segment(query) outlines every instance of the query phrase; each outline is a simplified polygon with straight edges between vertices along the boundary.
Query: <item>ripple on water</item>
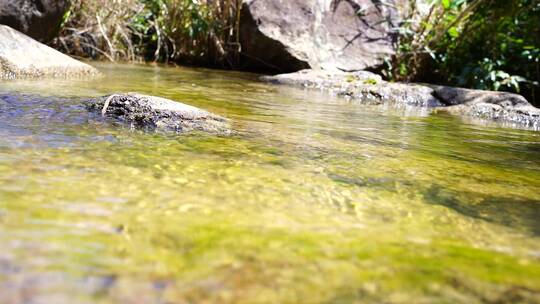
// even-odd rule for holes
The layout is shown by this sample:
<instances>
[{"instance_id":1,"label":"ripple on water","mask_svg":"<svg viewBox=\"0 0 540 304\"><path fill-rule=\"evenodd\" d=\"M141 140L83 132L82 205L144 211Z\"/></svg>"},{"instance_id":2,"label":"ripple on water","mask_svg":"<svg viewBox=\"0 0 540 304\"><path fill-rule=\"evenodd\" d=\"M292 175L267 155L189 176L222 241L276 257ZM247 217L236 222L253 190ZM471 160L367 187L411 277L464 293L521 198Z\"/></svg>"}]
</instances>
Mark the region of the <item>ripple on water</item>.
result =
<instances>
[{"instance_id":1,"label":"ripple on water","mask_svg":"<svg viewBox=\"0 0 540 304\"><path fill-rule=\"evenodd\" d=\"M0 302L61 303L105 303L218 302L222 303L345 302L381 303L438 302L540 302L540 161L538 133L463 123L462 119L413 109L366 105L317 92L262 84L253 74L155 66L98 64L106 77L86 82L76 80L16 81L3 83L0 95L0 288ZM87 113L79 103L82 98L132 90L179 100L232 119L237 134L225 138L194 134L180 136L138 132Z\"/></svg>"}]
</instances>

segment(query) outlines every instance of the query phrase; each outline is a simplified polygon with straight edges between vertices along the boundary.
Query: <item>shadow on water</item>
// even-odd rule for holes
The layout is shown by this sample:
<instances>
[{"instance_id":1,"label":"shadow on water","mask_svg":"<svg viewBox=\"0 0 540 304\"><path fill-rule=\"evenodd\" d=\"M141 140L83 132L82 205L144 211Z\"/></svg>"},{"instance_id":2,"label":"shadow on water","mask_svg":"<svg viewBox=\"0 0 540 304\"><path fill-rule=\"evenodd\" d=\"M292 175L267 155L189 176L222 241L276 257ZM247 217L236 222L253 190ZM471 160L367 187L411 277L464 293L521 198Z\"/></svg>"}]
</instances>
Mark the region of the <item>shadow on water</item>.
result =
<instances>
[{"instance_id":1,"label":"shadow on water","mask_svg":"<svg viewBox=\"0 0 540 304\"><path fill-rule=\"evenodd\" d=\"M426 189L423 195L427 203L444 206L453 210L462 215L481 220L513 228L522 229L535 236L540 236L540 201L525 199L527 198L514 197L495 196L472 192L458 192L447 189L439 185L435 184Z\"/></svg>"},{"instance_id":2,"label":"shadow on water","mask_svg":"<svg viewBox=\"0 0 540 304\"><path fill-rule=\"evenodd\" d=\"M105 128L100 129L100 125L107 125L106 121L96 114L88 112L83 105L83 98L73 98L43 96L31 94L11 93L0 92L0 147L23 148L31 148L46 147L55 148L75 146L81 142L115 141Z\"/></svg>"},{"instance_id":3,"label":"shadow on water","mask_svg":"<svg viewBox=\"0 0 540 304\"><path fill-rule=\"evenodd\" d=\"M0 116L2 125L7 125L24 127L29 130L33 130L45 133L44 127L51 131L56 128L66 125L78 125L86 123L89 117L88 113L84 108L79 98L41 97L43 96L15 93L4 93L0 92Z\"/></svg>"}]
</instances>

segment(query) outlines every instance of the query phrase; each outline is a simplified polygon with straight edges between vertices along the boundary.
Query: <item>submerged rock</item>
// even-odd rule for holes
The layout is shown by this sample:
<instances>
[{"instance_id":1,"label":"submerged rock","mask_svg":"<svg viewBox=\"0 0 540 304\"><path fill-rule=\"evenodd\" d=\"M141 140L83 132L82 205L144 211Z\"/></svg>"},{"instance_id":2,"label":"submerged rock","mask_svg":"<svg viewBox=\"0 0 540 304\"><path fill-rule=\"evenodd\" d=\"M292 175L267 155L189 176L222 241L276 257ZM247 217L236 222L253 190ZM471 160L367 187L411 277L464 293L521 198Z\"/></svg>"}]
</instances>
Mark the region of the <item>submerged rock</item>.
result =
<instances>
[{"instance_id":1,"label":"submerged rock","mask_svg":"<svg viewBox=\"0 0 540 304\"><path fill-rule=\"evenodd\" d=\"M315 0L244 0L241 12L240 39L244 64L252 69L267 70L280 73L297 71L308 68L318 68L351 71L377 67L382 65L384 58L394 53L395 30L399 22L398 0L381 1L377 0L357 0L337 1Z\"/></svg>"},{"instance_id":2,"label":"submerged rock","mask_svg":"<svg viewBox=\"0 0 540 304\"><path fill-rule=\"evenodd\" d=\"M66 0L4 0L0 2L0 24L7 25L41 42L48 42L56 36L60 28L64 16L70 5L70 1Z\"/></svg>"},{"instance_id":3,"label":"submerged rock","mask_svg":"<svg viewBox=\"0 0 540 304\"><path fill-rule=\"evenodd\" d=\"M53 49L5 25L0 25L0 79L32 78L47 77L71 77L94 76L99 75L98 71L89 65L76 60Z\"/></svg>"},{"instance_id":4,"label":"submerged rock","mask_svg":"<svg viewBox=\"0 0 540 304\"><path fill-rule=\"evenodd\" d=\"M114 94L86 101L86 107L91 111L100 113L105 116L115 118L128 123L133 127L145 129L151 129L181 133L193 131L200 131L218 134L230 134L229 124L227 119L189 105L163 98L135 93L129 93L125 94Z\"/></svg>"},{"instance_id":5,"label":"submerged rock","mask_svg":"<svg viewBox=\"0 0 540 304\"><path fill-rule=\"evenodd\" d=\"M383 81L381 77L373 73L364 71L352 72L313 70L303 70L298 72L273 76L262 76L264 81L280 84L285 84L327 90L336 94L346 96L363 102L380 104L387 103L394 103L432 108L438 111L444 111L455 114L501 122L505 125L515 127L523 127L540 131L540 109L534 107L523 97L517 94L505 92L498 92L457 88L453 87L405 83L394 83Z\"/></svg>"}]
</instances>

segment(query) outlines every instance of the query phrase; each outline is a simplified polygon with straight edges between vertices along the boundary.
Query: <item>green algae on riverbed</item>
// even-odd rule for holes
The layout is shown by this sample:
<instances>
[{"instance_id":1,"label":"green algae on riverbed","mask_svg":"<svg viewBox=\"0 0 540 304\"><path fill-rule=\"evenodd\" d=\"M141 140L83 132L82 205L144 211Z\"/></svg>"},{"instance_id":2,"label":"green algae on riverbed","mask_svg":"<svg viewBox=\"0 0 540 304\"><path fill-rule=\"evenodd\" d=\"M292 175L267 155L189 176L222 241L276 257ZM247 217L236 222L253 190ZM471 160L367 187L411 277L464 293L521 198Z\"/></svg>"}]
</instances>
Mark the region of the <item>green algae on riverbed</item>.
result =
<instances>
[{"instance_id":1,"label":"green algae on riverbed","mask_svg":"<svg viewBox=\"0 0 540 304\"><path fill-rule=\"evenodd\" d=\"M540 133L469 125L443 115L428 116L419 111L367 106L314 92L269 86L256 82L254 75L188 69L114 65L100 65L107 78L88 82L50 81L41 82L21 81L4 83L0 91L33 93L2 105L0 124L0 302L109 303L212 302L229 303L422 303L540 302ZM147 134L87 116L74 105L78 96L98 96L113 91L137 91L183 101L232 119L238 133L233 136ZM35 95L72 97L47 103Z\"/></svg>"}]
</instances>

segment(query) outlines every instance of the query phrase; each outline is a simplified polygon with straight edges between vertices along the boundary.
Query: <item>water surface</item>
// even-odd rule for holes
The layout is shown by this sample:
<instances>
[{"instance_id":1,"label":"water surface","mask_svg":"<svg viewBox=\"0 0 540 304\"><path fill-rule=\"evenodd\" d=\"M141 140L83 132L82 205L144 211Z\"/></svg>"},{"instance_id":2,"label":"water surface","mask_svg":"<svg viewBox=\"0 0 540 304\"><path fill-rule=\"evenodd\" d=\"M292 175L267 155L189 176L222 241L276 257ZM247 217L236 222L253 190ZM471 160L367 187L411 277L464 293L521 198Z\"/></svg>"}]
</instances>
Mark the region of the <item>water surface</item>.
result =
<instances>
[{"instance_id":1,"label":"water surface","mask_svg":"<svg viewBox=\"0 0 540 304\"><path fill-rule=\"evenodd\" d=\"M444 303L540 303L540 133L468 124L455 117L393 106L371 106L313 91L267 85L257 81L257 75L197 69L128 65L96 64L106 77L90 81L73 80L15 81L0 83L0 303ZM197 106L230 118L237 134L227 137L145 133L86 112L80 105L81 98L130 91L163 96Z\"/></svg>"}]
</instances>

